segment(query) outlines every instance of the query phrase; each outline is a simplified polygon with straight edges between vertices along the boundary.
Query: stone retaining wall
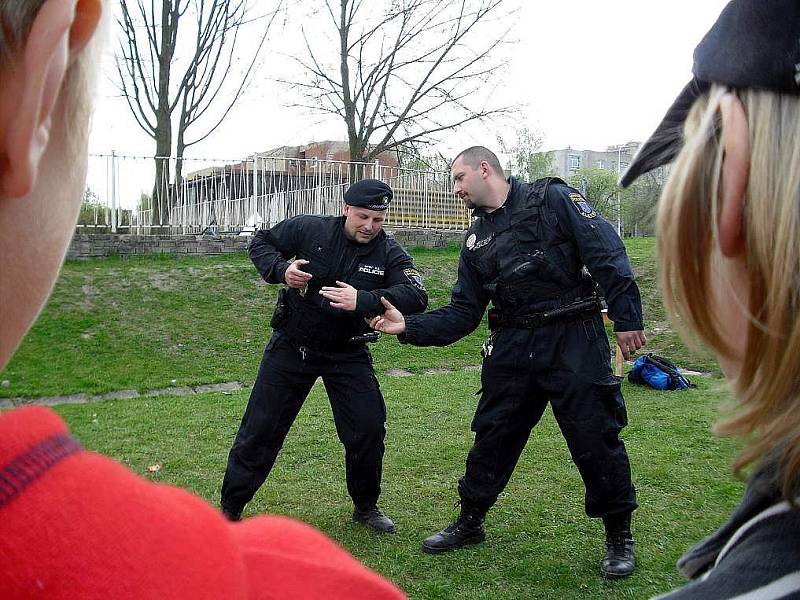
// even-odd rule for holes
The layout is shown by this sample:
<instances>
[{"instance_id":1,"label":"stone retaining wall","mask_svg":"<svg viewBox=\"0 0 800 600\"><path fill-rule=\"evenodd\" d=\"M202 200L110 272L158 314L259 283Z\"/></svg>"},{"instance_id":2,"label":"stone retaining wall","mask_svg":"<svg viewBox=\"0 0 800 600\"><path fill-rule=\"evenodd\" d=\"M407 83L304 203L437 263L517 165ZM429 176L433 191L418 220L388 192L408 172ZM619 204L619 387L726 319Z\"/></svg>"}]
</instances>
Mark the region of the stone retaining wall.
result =
<instances>
[{"instance_id":1,"label":"stone retaining wall","mask_svg":"<svg viewBox=\"0 0 800 600\"><path fill-rule=\"evenodd\" d=\"M217 255L245 251L251 237L228 236L214 237L203 235L176 235L76 234L72 240L67 255L67 259L84 259L93 257L159 254L171 254L181 256ZM460 243L463 236L463 231L412 229L391 229L386 231L406 248L421 247L443 247L452 242Z\"/></svg>"}]
</instances>

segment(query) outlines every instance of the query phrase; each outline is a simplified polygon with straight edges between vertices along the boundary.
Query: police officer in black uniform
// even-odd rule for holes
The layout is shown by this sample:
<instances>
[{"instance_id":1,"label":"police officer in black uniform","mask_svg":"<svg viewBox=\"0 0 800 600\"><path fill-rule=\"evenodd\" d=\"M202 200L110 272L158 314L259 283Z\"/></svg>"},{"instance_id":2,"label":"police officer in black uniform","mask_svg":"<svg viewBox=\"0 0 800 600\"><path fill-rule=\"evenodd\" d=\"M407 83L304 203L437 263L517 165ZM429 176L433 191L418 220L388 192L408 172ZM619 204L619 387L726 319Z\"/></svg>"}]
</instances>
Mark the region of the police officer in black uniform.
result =
<instances>
[{"instance_id":1,"label":"police officer in black uniform","mask_svg":"<svg viewBox=\"0 0 800 600\"><path fill-rule=\"evenodd\" d=\"M384 447L386 407L373 370L371 355L365 343L378 334L371 332L365 319L384 312L380 297L388 298L405 313L423 312L428 302L422 279L406 251L382 231L385 213L393 194L388 184L369 178L353 184L345 194L343 217L297 216L257 233L249 247L249 256L266 282L289 286L280 291L272 322L274 333L266 347L249 402L231 450L221 492L221 509L229 519L236 520L268 475L287 434L315 380L321 376L329 397L338 435L345 449L347 489L355 505L353 519L379 533L394 532L395 525L378 507Z\"/></svg>"},{"instance_id":2,"label":"police officer in black uniform","mask_svg":"<svg viewBox=\"0 0 800 600\"><path fill-rule=\"evenodd\" d=\"M400 341L422 346L450 344L476 329L490 300L493 306L489 313L490 335L483 348L482 391L472 426L475 437L459 487L462 508L459 518L447 528L423 541L422 550L433 554L484 541L483 518L509 480L530 433L543 414L548 400L586 487L585 508L588 515L604 519L607 552L600 566L605 577L625 577L633 571L635 562L630 520L637 503L627 454L619 433L628 421L619 382L611 370L609 342L605 333L595 281L603 288L619 345L626 359L645 343L640 296L623 244L609 222L600 217L578 192L557 178L545 178L528 185L513 178L506 181L497 157L485 147L472 147L459 154L452 166L454 190L473 210L474 222L467 231L450 304L426 314L406 317L385 299L386 312L370 322L377 330L400 335Z\"/></svg>"}]
</instances>

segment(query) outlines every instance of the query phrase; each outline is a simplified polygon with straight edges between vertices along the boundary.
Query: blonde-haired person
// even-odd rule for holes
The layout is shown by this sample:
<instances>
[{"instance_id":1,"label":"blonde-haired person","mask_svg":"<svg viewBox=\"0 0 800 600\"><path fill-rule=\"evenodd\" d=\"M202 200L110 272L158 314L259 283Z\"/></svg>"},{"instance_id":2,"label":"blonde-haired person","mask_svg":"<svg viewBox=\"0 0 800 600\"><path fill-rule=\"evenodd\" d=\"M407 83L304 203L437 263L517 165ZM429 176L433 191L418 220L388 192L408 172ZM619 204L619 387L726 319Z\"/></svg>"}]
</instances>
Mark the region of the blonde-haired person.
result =
<instances>
[{"instance_id":1,"label":"blonde-haired person","mask_svg":"<svg viewBox=\"0 0 800 600\"><path fill-rule=\"evenodd\" d=\"M152 484L105 457L82 450L57 414L47 409L32 407L0 413L0 598L279 598L401 598L402 593L314 529L284 517L260 517L231 525L208 503L176 487ZM3 0L0 4L0 370L6 365L51 291L76 222L86 171L90 86L88 74L95 61L92 49L105 4L102 0Z\"/></svg>"},{"instance_id":2,"label":"blonde-haired person","mask_svg":"<svg viewBox=\"0 0 800 600\"><path fill-rule=\"evenodd\" d=\"M679 570L694 581L663 598L800 598L800 349L800 105L800 3L796 0L733 0L695 50L694 80L684 89L651 139L644 145L621 181L624 186L645 172L675 159L658 211L658 241L663 291L668 310L716 353L737 401L736 412L718 426L719 432L742 436L747 442L734 468L754 467L745 496L727 523L680 558Z\"/></svg>"}]
</instances>

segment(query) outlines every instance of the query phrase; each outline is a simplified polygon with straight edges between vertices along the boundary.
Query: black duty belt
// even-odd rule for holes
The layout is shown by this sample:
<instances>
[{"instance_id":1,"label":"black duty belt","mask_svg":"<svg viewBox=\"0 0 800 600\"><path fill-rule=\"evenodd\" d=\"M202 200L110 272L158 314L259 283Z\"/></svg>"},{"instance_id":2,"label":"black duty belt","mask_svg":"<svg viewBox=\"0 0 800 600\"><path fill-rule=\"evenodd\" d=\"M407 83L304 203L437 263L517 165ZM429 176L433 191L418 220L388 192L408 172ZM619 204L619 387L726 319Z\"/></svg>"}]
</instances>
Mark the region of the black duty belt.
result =
<instances>
[{"instance_id":1,"label":"black duty belt","mask_svg":"<svg viewBox=\"0 0 800 600\"><path fill-rule=\"evenodd\" d=\"M377 342L381 335L380 332L373 331L358 335L339 341L322 341L311 339L303 341L295 339L290 335L288 336L292 344L297 347L318 352L330 353L351 351L356 347L363 344Z\"/></svg>"},{"instance_id":2,"label":"black duty belt","mask_svg":"<svg viewBox=\"0 0 800 600\"><path fill-rule=\"evenodd\" d=\"M592 298L584 299L559 307L550 310L529 314L518 315L506 314L494 308L489 311L488 317L490 330L494 330L500 327L509 327L525 329L534 329L554 322L565 321L600 310L601 305L597 296Z\"/></svg>"}]
</instances>

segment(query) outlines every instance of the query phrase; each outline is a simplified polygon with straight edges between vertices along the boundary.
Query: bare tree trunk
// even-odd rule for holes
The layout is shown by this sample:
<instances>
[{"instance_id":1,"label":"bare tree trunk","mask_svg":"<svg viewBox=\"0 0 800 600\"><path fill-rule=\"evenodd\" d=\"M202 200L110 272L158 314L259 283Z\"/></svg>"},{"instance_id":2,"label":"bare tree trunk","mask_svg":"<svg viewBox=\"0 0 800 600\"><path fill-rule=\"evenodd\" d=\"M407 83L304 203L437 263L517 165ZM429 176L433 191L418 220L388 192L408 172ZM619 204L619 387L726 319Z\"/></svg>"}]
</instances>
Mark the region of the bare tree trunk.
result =
<instances>
[{"instance_id":1,"label":"bare tree trunk","mask_svg":"<svg viewBox=\"0 0 800 600\"><path fill-rule=\"evenodd\" d=\"M159 225L168 224L170 211L170 195L169 191L170 171L168 159L162 158L171 156L172 142L172 135L171 112L169 98L169 91L171 68L175 47L175 41L177 36L178 22L175 11L179 6L173 7L170 0L162 0L160 36L160 45L161 51L158 55L158 70L156 122L155 133L156 148L155 163L155 177L153 189L153 202L152 225Z\"/></svg>"},{"instance_id":2,"label":"bare tree trunk","mask_svg":"<svg viewBox=\"0 0 800 600\"><path fill-rule=\"evenodd\" d=\"M171 128L165 127L159 131L159 135L156 140L155 167L155 174L152 199L152 216L151 223L155 226L166 224L169 219L170 197L170 169L169 158L171 151Z\"/></svg>"},{"instance_id":3,"label":"bare tree trunk","mask_svg":"<svg viewBox=\"0 0 800 600\"><path fill-rule=\"evenodd\" d=\"M152 200L152 225L169 224L172 207L181 183L183 169L182 160L185 149L209 136L222 122L245 90L275 17L283 4L283 0L273 0L274 11L254 18L249 13L247 0L152 0L148 3L141 0L120 0L120 45L116 60L121 90L137 123L155 142L155 175ZM220 96L229 74L237 72L231 67L241 59L234 52L240 28L245 24L263 24L258 34L257 45L249 61L242 61L243 68L232 78L234 91L221 111L207 112ZM183 31L188 27L194 38L194 47L185 61L176 56L179 24L190 8L192 12ZM190 140L186 134L188 129L204 116L205 132ZM178 158L175 183L171 183L169 159L172 155ZM173 115L180 105L180 112L177 135L173 136ZM252 3L262 8L265 2ZM177 146L173 154L173 144L176 140Z\"/></svg>"}]
</instances>

